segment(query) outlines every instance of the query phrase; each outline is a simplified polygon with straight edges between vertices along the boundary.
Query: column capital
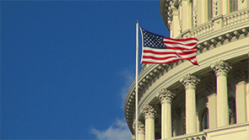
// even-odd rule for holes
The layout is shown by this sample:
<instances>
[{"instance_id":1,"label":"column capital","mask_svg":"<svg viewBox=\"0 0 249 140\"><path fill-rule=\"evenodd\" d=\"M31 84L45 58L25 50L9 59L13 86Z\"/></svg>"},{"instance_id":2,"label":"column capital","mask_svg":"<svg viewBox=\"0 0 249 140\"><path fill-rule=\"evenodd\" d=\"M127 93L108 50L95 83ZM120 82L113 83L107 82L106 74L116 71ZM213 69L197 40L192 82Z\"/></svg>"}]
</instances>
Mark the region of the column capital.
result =
<instances>
[{"instance_id":1,"label":"column capital","mask_svg":"<svg viewBox=\"0 0 249 140\"><path fill-rule=\"evenodd\" d=\"M169 90L165 88L162 88L158 93L156 96L161 102L161 104L166 103L171 103L173 99L175 96L176 95Z\"/></svg>"},{"instance_id":2,"label":"column capital","mask_svg":"<svg viewBox=\"0 0 249 140\"><path fill-rule=\"evenodd\" d=\"M146 120L147 117L148 118L154 118L157 113L155 109L150 105L145 105L143 108L142 112L144 115Z\"/></svg>"},{"instance_id":3,"label":"column capital","mask_svg":"<svg viewBox=\"0 0 249 140\"><path fill-rule=\"evenodd\" d=\"M139 121L138 122L138 133L140 133L144 134L145 132L145 127L143 123ZM136 121L134 118L133 125L133 129L136 130Z\"/></svg>"},{"instance_id":4,"label":"column capital","mask_svg":"<svg viewBox=\"0 0 249 140\"><path fill-rule=\"evenodd\" d=\"M195 76L191 74L188 74L186 75L182 78L179 80L185 87L185 89L187 89L191 88L195 89L196 85L200 82L200 79Z\"/></svg>"},{"instance_id":5,"label":"column capital","mask_svg":"<svg viewBox=\"0 0 249 140\"><path fill-rule=\"evenodd\" d=\"M216 76L223 75L227 76L227 74L232 68L232 66L231 66L226 62L223 60L221 60L219 61L214 64L210 66L213 71L215 71L216 75Z\"/></svg>"},{"instance_id":6,"label":"column capital","mask_svg":"<svg viewBox=\"0 0 249 140\"><path fill-rule=\"evenodd\" d=\"M236 81L236 83L243 82L241 81L246 81L247 79L247 74L245 69L241 69L237 71L234 73L234 78Z\"/></svg>"}]
</instances>

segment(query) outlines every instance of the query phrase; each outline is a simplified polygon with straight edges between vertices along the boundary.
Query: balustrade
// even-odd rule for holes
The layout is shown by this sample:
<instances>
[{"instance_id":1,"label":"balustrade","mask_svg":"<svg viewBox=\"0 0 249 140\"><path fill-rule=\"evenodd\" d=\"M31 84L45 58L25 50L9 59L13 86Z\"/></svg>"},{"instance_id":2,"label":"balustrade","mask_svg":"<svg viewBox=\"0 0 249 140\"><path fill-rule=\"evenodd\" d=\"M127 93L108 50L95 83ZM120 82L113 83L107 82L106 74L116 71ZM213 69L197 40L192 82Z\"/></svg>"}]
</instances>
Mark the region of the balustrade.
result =
<instances>
[{"instance_id":1,"label":"balustrade","mask_svg":"<svg viewBox=\"0 0 249 140\"><path fill-rule=\"evenodd\" d=\"M245 10L241 11L241 10L228 14L223 16L223 28L228 27L235 24L242 22L247 21L249 20L249 10L248 8Z\"/></svg>"},{"instance_id":2,"label":"balustrade","mask_svg":"<svg viewBox=\"0 0 249 140\"><path fill-rule=\"evenodd\" d=\"M244 9L234 12L224 15L222 20L223 22L223 28L224 28L240 23L244 22L249 21L249 8L245 8L247 9ZM194 28L190 31L192 37L196 37L197 38L205 34L210 33L214 31L214 25L212 20L198 26ZM181 35L176 38L182 38L184 36L182 33Z\"/></svg>"}]
</instances>

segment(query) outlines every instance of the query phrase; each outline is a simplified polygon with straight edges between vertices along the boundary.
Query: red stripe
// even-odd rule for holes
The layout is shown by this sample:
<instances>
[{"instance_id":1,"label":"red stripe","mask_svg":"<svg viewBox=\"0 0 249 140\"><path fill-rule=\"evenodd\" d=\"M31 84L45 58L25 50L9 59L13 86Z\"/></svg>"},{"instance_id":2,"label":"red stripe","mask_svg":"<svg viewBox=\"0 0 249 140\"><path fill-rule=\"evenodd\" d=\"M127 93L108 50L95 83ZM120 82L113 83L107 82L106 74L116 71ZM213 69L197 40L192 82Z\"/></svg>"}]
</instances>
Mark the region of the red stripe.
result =
<instances>
[{"instance_id":1,"label":"red stripe","mask_svg":"<svg viewBox=\"0 0 249 140\"><path fill-rule=\"evenodd\" d=\"M158 52L150 50L143 50L143 53L148 53L159 54L163 55L164 54L177 54L174 52L167 52L167 49L165 49L165 52Z\"/></svg>"},{"instance_id":2,"label":"red stripe","mask_svg":"<svg viewBox=\"0 0 249 140\"><path fill-rule=\"evenodd\" d=\"M143 56L144 59L148 59L161 60L166 60L167 59L177 57L175 56L164 57L160 57L148 56Z\"/></svg>"},{"instance_id":3,"label":"red stripe","mask_svg":"<svg viewBox=\"0 0 249 140\"><path fill-rule=\"evenodd\" d=\"M196 38L190 38L180 39L176 39L165 37L163 38L176 41L188 41L193 40L200 41Z\"/></svg>"},{"instance_id":4,"label":"red stripe","mask_svg":"<svg viewBox=\"0 0 249 140\"><path fill-rule=\"evenodd\" d=\"M183 60L189 60L192 64L196 65L200 65L197 63L197 61L192 62L191 60L197 57L195 56L191 57L185 58L177 58L173 60L165 62L158 62L146 61L142 61L142 63L147 64L168 64L176 61ZM155 59L153 60L158 60L156 59Z\"/></svg>"},{"instance_id":5,"label":"red stripe","mask_svg":"<svg viewBox=\"0 0 249 140\"><path fill-rule=\"evenodd\" d=\"M197 42L195 43L191 43L185 44L178 42L164 41L163 42L168 44L165 45L170 44L178 44L176 45L180 44L179 45L189 46L193 46L197 44Z\"/></svg>"},{"instance_id":6,"label":"red stripe","mask_svg":"<svg viewBox=\"0 0 249 140\"><path fill-rule=\"evenodd\" d=\"M180 59L175 59L170 61L164 62L156 62L146 61L142 61L142 63L147 64L168 64L176 61L183 60L179 58Z\"/></svg>"},{"instance_id":7,"label":"red stripe","mask_svg":"<svg viewBox=\"0 0 249 140\"><path fill-rule=\"evenodd\" d=\"M180 50L193 50L197 48L195 47L191 48L177 47L171 47L167 46L167 49Z\"/></svg>"}]
</instances>

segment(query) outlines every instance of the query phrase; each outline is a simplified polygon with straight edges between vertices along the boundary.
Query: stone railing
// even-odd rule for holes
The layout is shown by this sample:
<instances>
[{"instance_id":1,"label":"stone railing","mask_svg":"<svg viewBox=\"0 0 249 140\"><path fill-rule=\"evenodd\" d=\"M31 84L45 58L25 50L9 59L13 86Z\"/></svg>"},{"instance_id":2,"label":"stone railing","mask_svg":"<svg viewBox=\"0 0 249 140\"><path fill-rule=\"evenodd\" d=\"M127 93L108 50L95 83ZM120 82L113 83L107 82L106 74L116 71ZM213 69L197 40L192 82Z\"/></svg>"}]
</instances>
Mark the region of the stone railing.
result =
<instances>
[{"instance_id":1,"label":"stone railing","mask_svg":"<svg viewBox=\"0 0 249 140\"><path fill-rule=\"evenodd\" d=\"M248 9L244 9L231 13L228 14L223 16L223 28L236 24L241 22L248 21L249 19L249 9L247 8Z\"/></svg>"},{"instance_id":2,"label":"stone railing","mask_svg":"<svg viewBox=\"0 0 249 140\"><path fill-rule=\"evenodd\" d=\"M209 33L213 31L213 25L212 21L208 21L210 22L207 22L195 28L191 31L191 33L193 37L197 37L207 33Z\"/></svg>"},{"instance_id":3,"label":"stone railing","mask_svg":"<svg viewBox=\"0 0 249 140\"><path fill-rule=\"evenodd\" d=\"M219 16L223 19L221 20L222 24L221 28L225 28L239 23L249 21L249 8L247 8L237 11L221 16ZM214 22L216 19L217 18L213 18L213 19L200 25L199 25L191 30L186 31L188 30L181 32L183 33L176 37L177 39L182 38L186 38L191 36L197 38L201 36L212 32L216 30L220 30L219 28L217 29L214 28Z\"/></svg>"}]
</instances>

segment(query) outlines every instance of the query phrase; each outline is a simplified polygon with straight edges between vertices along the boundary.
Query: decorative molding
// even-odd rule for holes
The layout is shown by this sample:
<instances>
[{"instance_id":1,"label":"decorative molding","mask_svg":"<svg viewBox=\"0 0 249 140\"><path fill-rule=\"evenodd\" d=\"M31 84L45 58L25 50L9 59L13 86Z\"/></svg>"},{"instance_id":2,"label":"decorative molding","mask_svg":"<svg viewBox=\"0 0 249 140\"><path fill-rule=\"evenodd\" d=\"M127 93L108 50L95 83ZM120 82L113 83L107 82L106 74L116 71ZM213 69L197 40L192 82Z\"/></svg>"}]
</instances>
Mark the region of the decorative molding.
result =
<instances>
[{"instance_id":1,"label":"decorative molding","mask_svg":"<svg viewBox=\"0 0 249 140\"><path fill-rule=\"evenodd\" d=\"M232 68L232 66L231 66L226 62L222 60L219 61L214 64L210 66L213 71L215 71L216 75L216 76L223 75L227 76L227 74Z\"/></svg>"},{"instance_id":2,"label":"decorative molding","mask_svg":"<svg viewBox=\"0 0 249 140\"><path fill-rule=\"evenodd\" d=\"M145 118L154 118L157 113L155 109L150 105L145 105L142 110L143 115L144 113Z\"/></svg>"},{"instance_id":3,"label":"decorative molding","mask_svg":"<svg viewBox=\"0 0 249 140\"><path fill-rule=\"evenodd\" d=\"M179 80L185 87L185 89L192 88L196 89L195 88L196 86L200 81L200 79L195 76L191 74L188 74L186 75L182 78Z\"/></svg>"},{"instance_id":4,"label":"decorative molding","mask_svg":"<svg viewBox=\"0 0 249 140\"><path fill-rule=\"evenodd\" d=\"M166 103L172 103L172 101L175 96L175 94L169 90L165 88L164 88L160 90L156 96L161 102L161 104Z\"/></svg>"},{"instance_id":5,"label":"decorative molding","mask_svg":"<svg viewBox=\"0 0 249 140\"><path fill-rule=\"evenodd\" d=\"M218 6L219 8L218 4L218 0L214 0L213 2L214 6L213 5L214 10L213 8L214 12L215 13L213 14L218 15Z\"/></svg>"}]
</instances>

